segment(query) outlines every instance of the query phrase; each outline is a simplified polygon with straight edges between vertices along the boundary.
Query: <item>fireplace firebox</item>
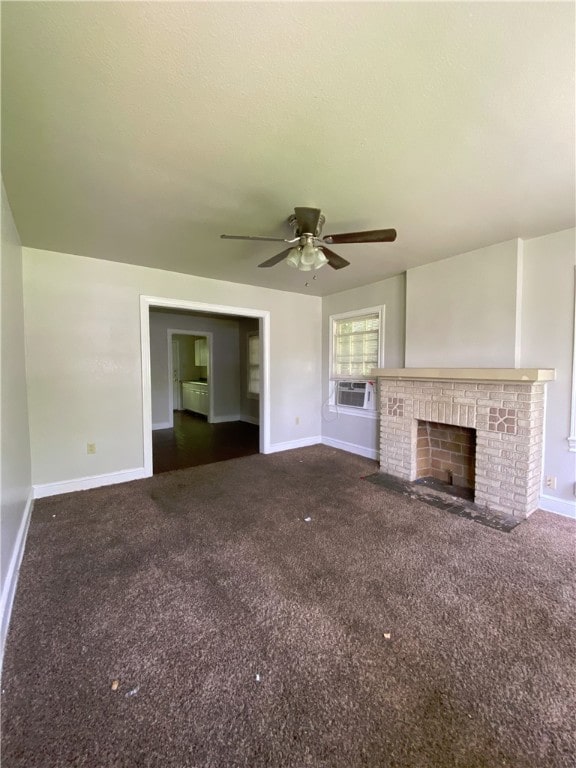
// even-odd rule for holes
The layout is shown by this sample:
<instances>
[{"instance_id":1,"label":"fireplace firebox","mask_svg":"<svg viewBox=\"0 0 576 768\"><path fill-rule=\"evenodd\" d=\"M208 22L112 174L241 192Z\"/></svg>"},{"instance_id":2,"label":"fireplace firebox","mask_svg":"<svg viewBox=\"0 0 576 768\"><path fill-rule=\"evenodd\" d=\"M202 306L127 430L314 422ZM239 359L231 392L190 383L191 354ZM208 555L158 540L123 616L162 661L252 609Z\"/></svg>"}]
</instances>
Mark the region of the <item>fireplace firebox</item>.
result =
<instances>
[{"instance_id":1,"label":"fireplace firebox","mask_svg":"<svg viewBox=\"0 0 576 768\"><path fill-rule=\"evenodd\" d=\"M456 486L473 490L475 485L475 467L476 431L470 428L427 421L417 420L417 462L416 479L432 478L448 486Z\"/></svg>"}]
</instances>

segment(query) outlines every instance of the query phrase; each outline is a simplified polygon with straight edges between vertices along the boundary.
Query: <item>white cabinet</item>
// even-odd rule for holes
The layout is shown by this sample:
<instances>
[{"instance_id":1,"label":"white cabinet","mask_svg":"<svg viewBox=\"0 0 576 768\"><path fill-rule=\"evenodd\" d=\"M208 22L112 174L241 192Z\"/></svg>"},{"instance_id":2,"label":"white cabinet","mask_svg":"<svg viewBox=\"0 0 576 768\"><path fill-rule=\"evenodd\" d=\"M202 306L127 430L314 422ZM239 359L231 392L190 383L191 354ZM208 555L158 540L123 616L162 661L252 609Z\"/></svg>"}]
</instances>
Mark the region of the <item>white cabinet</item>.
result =
<instances>
[{"instance_id":1,"label":"white cabinet","mask_svg":"<svg viewBox=\"0 0 576 768\"><path fill-rule=\"evenodd\" d=\"M195 366L208 366L208 338L200 338L195 340Z\"/></svg>"},{"instance_id":2,"label":"white cabinet","mask_svg":"<svg viewBox=\"0 0 576 768\"><path fill-rule=\"evenodd\" d=\"M182 382L182 403L183 409L195 411L197 403L196 400L196 391L192 388L192 384L188 382Z\"/></svg>"},{"instance_id":3,"label":"white cabinet","mask_svg":"<svg viewBox=\"0 0 576 768\"><path fill-rule=\"evenodd\" d=\"M185 410L189 410L200 414L208 416L209 412L209 399L208 384L203 382L182 382L182 405Z\"/></svg>"}]
</instances>

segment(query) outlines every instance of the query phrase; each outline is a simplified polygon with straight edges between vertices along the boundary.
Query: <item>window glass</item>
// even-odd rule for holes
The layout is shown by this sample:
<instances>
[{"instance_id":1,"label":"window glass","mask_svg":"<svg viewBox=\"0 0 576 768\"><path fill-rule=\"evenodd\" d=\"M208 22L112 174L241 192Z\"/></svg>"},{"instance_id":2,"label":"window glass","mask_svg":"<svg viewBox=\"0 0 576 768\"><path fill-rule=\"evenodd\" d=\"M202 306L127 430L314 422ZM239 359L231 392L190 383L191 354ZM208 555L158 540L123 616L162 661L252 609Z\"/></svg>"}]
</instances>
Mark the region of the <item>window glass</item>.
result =
<instances>
[{"instance_id":1,"label":"window glass","mask_svg":"<svg viewBox=\"0 0 576 768\"><path fill-rule=\"evenodd\" d=\"M333 319L332 371L332 375L339 376L369 375L372 368L378 367L379 363L380 331L380 316L378 312L367 314Z\"/></svg>"}]
</instances>

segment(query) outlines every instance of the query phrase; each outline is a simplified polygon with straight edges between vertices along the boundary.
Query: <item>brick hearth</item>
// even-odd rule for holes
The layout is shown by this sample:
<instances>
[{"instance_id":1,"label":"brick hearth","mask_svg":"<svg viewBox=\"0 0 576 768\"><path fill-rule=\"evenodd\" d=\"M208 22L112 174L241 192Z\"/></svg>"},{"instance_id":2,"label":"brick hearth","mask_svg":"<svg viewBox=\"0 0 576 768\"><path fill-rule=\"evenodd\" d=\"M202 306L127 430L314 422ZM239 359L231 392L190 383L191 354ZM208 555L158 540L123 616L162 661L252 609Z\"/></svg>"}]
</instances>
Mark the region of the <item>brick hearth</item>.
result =
<instances>
[{"instance_id":1,"label":"brick hearth","mask_svg":"<svg viewBox=\"0 0 576 768\"><path fill-rule=\"evenodd\" d=\"M417 476L418 420L476 429L475 486L475 503L488 509L525 518L537 508L541 481L545 394L545 381L555 378L552 370L482 369L378 369L372 373L378 377L380 405L380 471L414 482Z\"/></svg>"}]
</instances>

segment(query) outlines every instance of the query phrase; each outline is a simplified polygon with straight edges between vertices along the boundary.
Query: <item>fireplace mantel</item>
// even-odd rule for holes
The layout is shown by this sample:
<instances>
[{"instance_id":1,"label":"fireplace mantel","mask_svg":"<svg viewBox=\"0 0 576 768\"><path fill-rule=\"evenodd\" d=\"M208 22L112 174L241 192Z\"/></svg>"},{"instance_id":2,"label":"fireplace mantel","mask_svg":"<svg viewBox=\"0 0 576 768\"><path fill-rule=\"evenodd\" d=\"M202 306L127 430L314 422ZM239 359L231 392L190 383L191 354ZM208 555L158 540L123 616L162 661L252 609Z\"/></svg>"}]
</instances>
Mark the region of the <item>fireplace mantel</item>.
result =
<instances>
[{"instance_id":1,"label":"fireplace mantel","mask_svg":"<svg viewBox=\"0 0 576 768\"><path fill-rule=\"evenodd\" d=\"M398 379L427 380L433 379L447 381L505 382L543 382L556 380L556 369L518 368L378 368L371 371L371 376L379 378Z\"/></svg>"}]
</instances>

